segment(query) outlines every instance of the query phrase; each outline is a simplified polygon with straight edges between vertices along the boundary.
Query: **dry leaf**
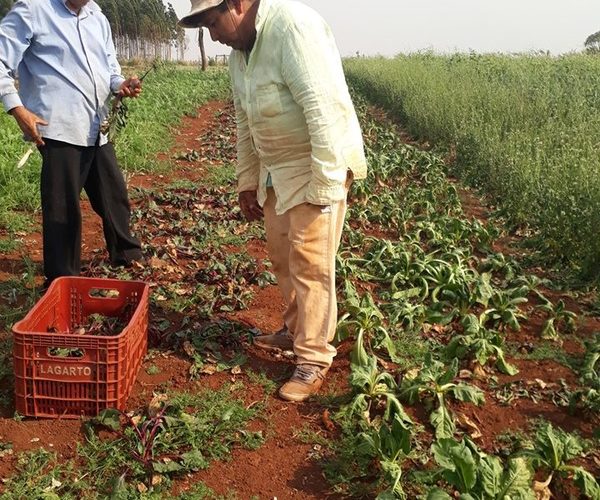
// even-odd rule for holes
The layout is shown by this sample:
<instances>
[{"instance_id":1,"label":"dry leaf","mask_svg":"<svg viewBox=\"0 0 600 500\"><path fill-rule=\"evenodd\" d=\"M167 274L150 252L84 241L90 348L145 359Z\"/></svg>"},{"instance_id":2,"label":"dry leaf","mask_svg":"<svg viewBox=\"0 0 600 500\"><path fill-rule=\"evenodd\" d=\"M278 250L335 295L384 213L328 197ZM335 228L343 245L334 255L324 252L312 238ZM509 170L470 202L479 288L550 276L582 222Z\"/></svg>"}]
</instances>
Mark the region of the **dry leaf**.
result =
<instances>
[{"instance_id":1,"label":"dry leaf","mask_svg":"<svg viewBox=\"0 0 600 500\"><path fill-rule=\"evenodd\" d=\"M51 481L51 485L47 487L42 491L46 492L51 492L56 489L62 486L62 483L54 478L52 478Z\"/></svg>"},{"instance_id":2,"label":"dry leaf","mask_svg":"<svg viewBox=\"0 0 600 500\"><path fill-rule=\"evenodd\" d=\"M469 434L472 439L477 439L482 437L482 433L478 427L469 417L464 414L457 414L457 418L459 425L469 430Z\"/></svg>"},{"instance_id":3,"label":"dry leaf","mask_svg":"<svg viewBox=\"0 0 600 500\"><path fill-rule=\"evenodd\" d=\"M237 375L242 373L242 370L240 366L238 364L231 369L231 373L234 375Z\"/></svg>"},{"instance_id":4,"label":"dry leaf","mask_svg":"<svg viewBox=\"0 0 600 500\"><path fill-rule=\"evenodd\" d=\"M219 361L213 354L209 353L207 354L206 354L205 358L208 363L214 364L218 364Z\"/></svg>"},{"instance_id":5,"label":"dry leaf","mask_svg":"<svg viewBox=\"0 0 600 500\"><path fill-rule=\"evenodd\" d=\"M205 374L212 375L217 372L217 368L216 365L210 364L206 365L204 365L202 369L201 368L200 373Z\"/></svg>"},{"instance_id":6,"label":"dry leaf","mask_svg":"<svg viewBox=\"0 0 600 500\"><path fill-rule=\"evenodd\" d=\"M163 393L161 394L157 394L153 397L148 406L148 413L150 417L155 417L160 411L166 402L168 398L167 394Z\"/></svg>"},{"instance_id":7,"label":"dry leaf","mask_svg":"<svg viewBox=\"0 0 600 500\"><path fill-rule=\"evenodd\" d=\"M132 269L133 268L137 270L143 270L145 266L144 265L142 262L135 260L131 262Z\"/></svg>"},{"instance_id":8,"label":"dry leaf","mask_svg":"<svg viewBox=\"0 0 600 500\"><path fill-rule=\"evenodd\" d=\"M481 364L477 363L475 363L473 369L473 375L475 379L480 380L485 380L487 379L487 375L484 368Z\"/></svg>"},{"instance_id":9,"label":"dry leaf","mask_svg":"<svg viewBox=\"0 0 600 500\"><path fill-rule=\"evenodd\" d=\"M434 324L431 326L431 330L436 333L439 334L441 334L445 332L445 326L443 325L438 324Z\"/></svg>"},{"instance_id":10,"label":"dry leaf","mask_svg":"<svg viewBox=\"0 0 600 500\"><path fill-rule=\"evenodd\" d=\"M330 417L329 410L325 409L322 415L322 420L323 424L327 431L332 432L336 430L335 424L333 422Z\"/></svg>"},{"instance_id":11,"label":"dry leaf","mask_svg":"<svg viewBox=\"0 0 600 500\"><path fill-rule=\"evenodd\" d=\"M185 353L189 356L193 358L195 355L196 351L193 345L189 341L185 341L183 344L183 349Z\"/></svg>"},{"instance_id":12,"label":"dry leaf","mask_svg":"<svg viewBox=\"0 0 600 500\"><path fill-rule=\"evenodd\" d=\"M165 261L157 257L154 256L150 258L149 264L151 268L156 269L160 269L166 266L167 264Z\"/></svg>"}]
</instances>

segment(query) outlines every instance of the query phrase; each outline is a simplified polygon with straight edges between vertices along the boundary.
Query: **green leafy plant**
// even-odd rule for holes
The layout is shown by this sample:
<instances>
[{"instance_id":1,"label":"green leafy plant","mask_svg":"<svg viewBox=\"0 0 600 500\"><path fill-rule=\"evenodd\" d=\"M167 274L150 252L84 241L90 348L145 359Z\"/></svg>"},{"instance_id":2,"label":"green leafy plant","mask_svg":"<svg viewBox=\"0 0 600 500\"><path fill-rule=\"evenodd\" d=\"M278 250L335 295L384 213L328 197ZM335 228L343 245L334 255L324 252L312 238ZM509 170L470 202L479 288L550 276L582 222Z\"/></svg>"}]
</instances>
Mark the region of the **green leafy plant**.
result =
<instances>
[{"instance_id":1,"label":"green leafy plant","mask_svg":"<svg viewBox=\"0 0 600 500\"><path fill-rule=\"evenodd\" d=\"M400 298L389 302L385 302L381 304L381 309L389 319L390 324L394 325L398 325L409 332L417 332L421 327L425 319L426 307L422 302L418 301L413 302L409 299Z\"/></svg>"},{"instance_id":2,"label":"green leafy plant","mask_svg":"<svg viewBox=\"0 0 600 500\"><path fill-rule=\"evenodd\" d=\"M480 262L479 269L482 272L491 272L501 274L504 280L509 281L513 280L520 270L520 266L515 259L508 257L502 253L492 253Z\"/></svg>"},{"instance_id":3,"label":"green leafy plant","mask_svg":"<svg viewBox=\"0 0 600 500\"><path fill-rule=\"evenodd\" d=\"M496 290L490 299L491 305L484 313L487 319L500 328L508 327L515 331L521 330L519 320L527 318L520 310L519 305L528 302L527 296L528 290L526 287L522 286L506 290Z\"/></svg>"},{"instance_id":4,"label":"green leafy plant","mask_svg":"<svg viewBox=\"0 0 600 500\"><path fill-rule=\"evenodd\" d=\"M517 458L509 459L506 465L497 457L488 455L479 450L475 444L469 438L464 438L460 443L451 439L440 439L432 445L431 450L436 462L441 468L440 472L443 479L458 493L451 495L439 488L432 488L427 495L427 500L449 500L456 497L462 500L535 500L536 496L531 486L533 475L524 458Z\"/></svg>"},{"instance_id":5,"label":"green leafy plant","mask_svg":"<svg viewBox=\"0 0 600 500\"><path fill-rule=\"evenodd\" d=\"M594 338L586 342L586 351L580 372L581 378L582 389L572 392L570 400L570 407L573 412L577 407L581 407L592 414L598 414L600 411L600 333L596 333Z\"/></svg>"},{"instance_id":6,"label":"green leafy plant","mask_svg":"<svg viewBox=\"0 0 600 500\"><path fill-rule=\"evenodd\" d=\"M506 361L503 348L504 342L503 338L498 332L488 328L484 325L487 319L485 312L478 317L473 314L469 314L464 317L461 322L463 329L462 333L455 334L445 348L445 354L450 358L457 357L461 359L467 356L472 356L483 367L490 361L494 362L499 371L511 375L518 373L518 369Z\"/></svg>"},{"instance_id":7,"label":"green leafy plant","mask_svg":"<svg viewBox=\"0 0 600 500\"><path fill-rule=\"evenodd\" d=\"M537 308L545 312L548 316L542 327L541 336L544 339L559 339L561 331L572 332L575 328L575 323L577 316L574 312L567 310L564 302L561 298L555 305L540 293L537 294L543 302Z\"/></svg>"},{"instance_id":8,"label":"green leafy plant","mask_svg":"<svg viewBox=\"0 0 600 500\"><path fill-rule=\"evenodd\" d=\"M360 299L355 295L350 296L346 301L343 306L346 312L340 319L337 330L336 337L339 341L347 339L353 332L358 341L360 337L360 343L366 342L371 347L377 348L381 346L385 348L390 358L394 361L397 359L395 346L384 323L384 318L382 313L375 303L371 294L367 293Z\"/></svg>"},{"instance_id":9,"label":"green leafy plant","mask_svg":"<svg viewBox=\"0 0 600 500\"><path fill-rule=\"evenodd\" d=\"M470 384L461 383L454 383L453 380L457 377L459 366L458 359L454 358L448 367L428 354L422 368L416 372L404 374L400 390L400 397L411 404L423 399L431 406L432 399L436 407L430 414L430 422L435 430L436 438L451 438L454 434L456 428L453 415L446 404L446 399L449 394L459 401L471 402L478 405L484 403L484 394L482 390Z\"/></svg>"},{"instance_id":10,"label":"green leafy plant","mask_svg":"<svg viewBox=\"0 0 600 500\"><path fill-rule=\"evenodd\" d=\"M182 330L178 335L183 341L183 351L193 360L189 371L191 378L196 378L202 374L210 375L215 373L232 369L244 365L248 359L243 350L243 343L249 341L251 334L246 326L238 323L224 320L218 320L201 325L195 325L190 329Z\"/></svg>"},{"instance_id":11,"label":"green leafy plant","mask_svg":"<svg viewBox=\"0 0 600 500\"><path fill-rule=\"evenodd\" d=\"M598 387L600 388L600 332L597 332L593 338L586 342L586 352L581 370L582 383Z\"/></svg>"},{"instance_id":12,"label":"green leafy plant","mask_svg":"<svg viewBox=\"0 0 600 500\"><path fill-rule=\"evenodd\" d=\"M247 420L258 412L260 404L251 409L245 408L244 402L236 400L231 394L236 387L232 386L216 391L206 391L196 394L179 393L168 396L164 394L155 396L143 414L128 414L112 409L103 410L88 426L88 441L90 447L98 442L94 427L100 426L111 431L117 439L111 440L113 451L106 452L124 457L114 467L118 467L122 482L126 482L144 479L151 489L153 476L160 475L167 477L178 474L195 471L208 467L211 460L226 457L234 445L242 445L248 448L256 448L263 443L262 433L244 429ZM97 456L86 447L79 452L87 455L89 460L98 461Z\"/></svg>"},{"instance_id":13,"label":"green leafy plant","mask_svg":"<svg viewBox=\"0 0 600 500\"><path fill-rule=\"evenodd\" d=\"M560 429L554 427L549 423L544 423L537 431L532 448L522 450L519 455L528 458L536 470L540 470L550 475L544 483L545 489L557 476L564 477L573 477L575 483L583 494L593 500L600 498L600 487L593 475L580 466L570 464L571 461L584 455L583 446L579 438Z\"/></svg>"},{"instance_id":14,"label":"green leafy plant","mask_svg":"<svg viewBox=\"0 0 600 500\"><path fill-rule=\"evenodd\" d=\"M411 448L411 435L409 429L399 415L395 415L390 424L383 422L379 428L361 433L363 444L367 451L376 457L383 472L384 478L391 487L378 494L377 499L384 500L398 498L405 499L406 495L400 482L402 477L402 462L410 452Z\"/></svg>"},{"instance_id":15,"label":"green leafy plant","mask_svg":"<svg viewBox=\"0 0 600 500\"><path fill-rule=\"evenodd\" d=\"M149 416L134 417L118 410L108 409L103 410L92 422L106 427L116 433L119 438L127 443L126 447L130 450L131 456L142 465L150 479L154 472L165 472L161 470L162 465L155 461L157 450L160 446L160 434L166 430L167 426L166 409L166 405Z\"/></svg>"},{"instance_id":16,"label":"green leafy plant","mask_svg":"<svg viewBox=\"0 0 600 500\"><path fill-rule=\"evenodd\" d=\"M393 376L389 373L384 371L380 372L377 367L377 357L367 354L363 344L363 332L360 332L356 340L351 357L352 361L351 366L350 383L353 388L354 397L349 407L350 412L362 415L367 422L371 422L373 410L384 407L384 419L388 420L392 417L397 416L407 425L412 424L412 421L405 411L397 396L398 388Z\"/></svg>"}]
</instances>

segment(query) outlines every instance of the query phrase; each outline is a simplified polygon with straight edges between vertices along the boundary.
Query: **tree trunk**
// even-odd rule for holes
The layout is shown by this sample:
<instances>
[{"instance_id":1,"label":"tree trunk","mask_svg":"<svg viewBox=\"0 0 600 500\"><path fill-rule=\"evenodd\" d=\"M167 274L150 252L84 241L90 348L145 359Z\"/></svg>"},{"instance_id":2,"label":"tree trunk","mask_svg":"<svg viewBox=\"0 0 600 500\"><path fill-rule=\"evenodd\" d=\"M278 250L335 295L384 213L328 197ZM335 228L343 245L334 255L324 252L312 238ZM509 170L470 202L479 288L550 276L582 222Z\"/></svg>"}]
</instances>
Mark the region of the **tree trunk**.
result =
<instances>
[{"instance_id":1,"label":"tree trunk","mask_svg":"<svg viewBox=\"0 0 600 500\"><path fill-rule=\"evenodd\" d=\"M201 67L202 71L206 71L207 67L207 61L204 44L204 32L202 27L201 26L198 30L198 42L200 50L201 56Z\"/></svg>"}]
</instances>

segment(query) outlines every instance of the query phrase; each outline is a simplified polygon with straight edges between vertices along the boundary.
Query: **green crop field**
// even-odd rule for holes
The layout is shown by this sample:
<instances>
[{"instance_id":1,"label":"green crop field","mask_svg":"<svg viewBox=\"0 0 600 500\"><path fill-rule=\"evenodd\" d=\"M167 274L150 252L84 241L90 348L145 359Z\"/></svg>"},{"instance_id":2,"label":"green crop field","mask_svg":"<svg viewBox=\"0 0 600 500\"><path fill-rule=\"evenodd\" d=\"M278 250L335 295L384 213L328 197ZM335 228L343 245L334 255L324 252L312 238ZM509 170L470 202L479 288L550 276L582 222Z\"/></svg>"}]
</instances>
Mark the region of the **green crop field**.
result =
<instances>
[{"instance_id":1,"label":"green crop field","mask_svg":"<svg viewBox=\"0 0 600 500\"><path fill-rule=\"evenodd\" d=\"M142 98L129 102L128 122L115 141L123 170L151 174L129 185L132 227L142 243L147 262L127 268L109 266L100 243L87 246L83 277L143 281L150 285L148 342L150 346L124 412L109 408L81 420L60 420L51 428L16 411L10 328L40 299L41 257L34 237L39 228L25 226L38 204L39 155L35 152L22 170L15 167L27 148L11 118L4 114L1 129L6 139L0 162L0 253L5 248L0 295L0 498L121 499L371 498L405 500L579 498L600 499L600 302L597 289L577 287L532 263L543 260L591 279L598 274L599 244L593 231L600 217L595 106L596 59L586 57L416 56L388 60L359 58L345 61L351 92L362 129L369 173L351 184L347 215L337 260L336 290L339 304L335 344L339 350L322 390L307 403L289 404L277 398L276 388L293 372L294 352L261 353L252 339L279 326L282 303L267 256L263 224L245 221L238 204L235 176L236 120L226 72L212 67L206 74L189 67L164 65L147 75ZM470 189L456 179L456 173L494 198L495 216ZM143 74L150 63L123 71ZM419 142L407 144L405 127Z\"/></svg>"},{"instance_id":2,"label":"green crop field","mask_svg":"<svg viewBox=\"0 0 600 500\"><path fill-rule=\"evenodd\" d=\"M592 55L573 55L561 57L492 55L468 55L438 56L422 54L393 58L353 58L345 63L349 81L373 100L391 111L414 136L455 151L458 170L463 178L492 194L499 205L515 224L527 226L544 261L566 266L588 278L597 278L600 274L600 154L600 58Z\"/></svg>"}]
</instances>

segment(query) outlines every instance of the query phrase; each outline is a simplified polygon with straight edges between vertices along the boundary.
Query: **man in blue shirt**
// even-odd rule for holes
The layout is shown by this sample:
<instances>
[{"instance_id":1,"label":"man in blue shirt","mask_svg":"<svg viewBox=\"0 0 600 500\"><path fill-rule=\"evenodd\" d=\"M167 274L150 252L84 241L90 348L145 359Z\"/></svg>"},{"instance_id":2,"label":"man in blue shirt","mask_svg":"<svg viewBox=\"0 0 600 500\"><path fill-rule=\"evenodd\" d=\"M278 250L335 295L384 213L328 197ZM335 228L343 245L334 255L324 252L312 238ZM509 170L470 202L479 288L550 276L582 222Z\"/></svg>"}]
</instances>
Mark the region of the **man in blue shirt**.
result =
<instances>
[{"instance_id":1,"label":"man in blue shirt","mask_svg":"<svg viewBox=\"0 0 600 500\"><path fill-rule=\"evenodd\" d=\"M109 23L95 2L87 0L19 0L0 23L0 98L6 110L15 118L26 139L35 142L42 156L41 191L44 255L44 270L47 285L58 276L79 275L81 264L81 227L80 192L85 189L93 209L101 216L110 262L114 265L128 265L133 261L142 259L140 242L129 233L130 209L125 182L117 162L113 146L101 132L101 125L108 115L107 103L112 93L135 98L141 93L141 83L136 77L124 79L117 61ZM17 75L19 83L18 91L14 82Z\"/></svg>"}]
</instances>

